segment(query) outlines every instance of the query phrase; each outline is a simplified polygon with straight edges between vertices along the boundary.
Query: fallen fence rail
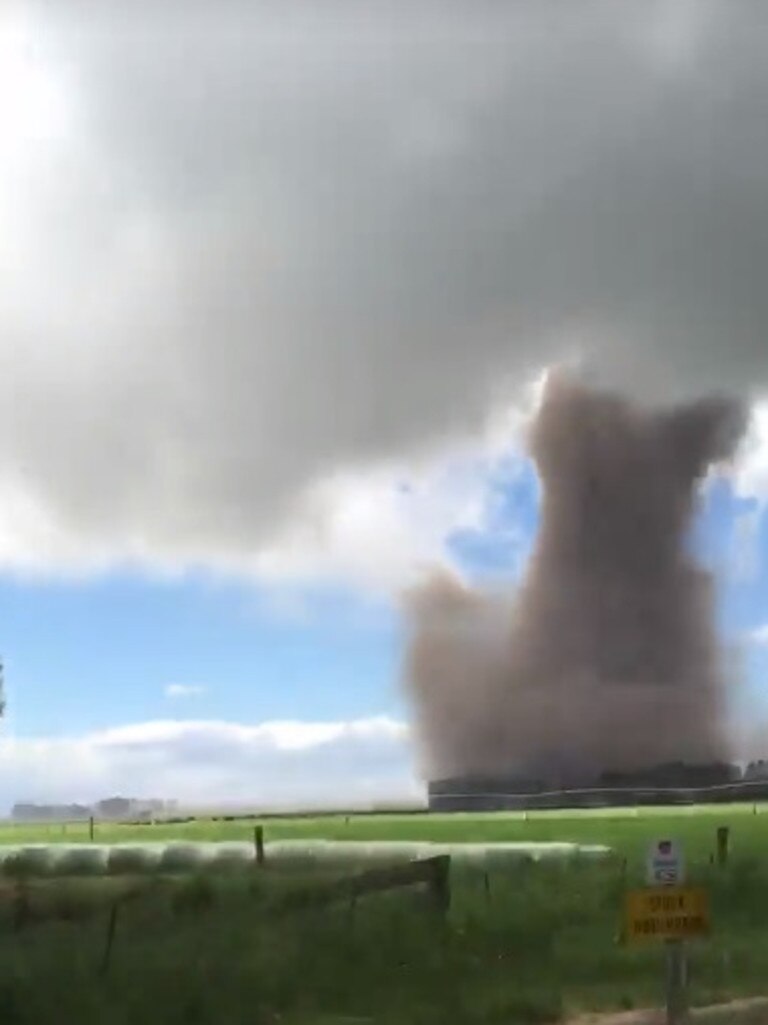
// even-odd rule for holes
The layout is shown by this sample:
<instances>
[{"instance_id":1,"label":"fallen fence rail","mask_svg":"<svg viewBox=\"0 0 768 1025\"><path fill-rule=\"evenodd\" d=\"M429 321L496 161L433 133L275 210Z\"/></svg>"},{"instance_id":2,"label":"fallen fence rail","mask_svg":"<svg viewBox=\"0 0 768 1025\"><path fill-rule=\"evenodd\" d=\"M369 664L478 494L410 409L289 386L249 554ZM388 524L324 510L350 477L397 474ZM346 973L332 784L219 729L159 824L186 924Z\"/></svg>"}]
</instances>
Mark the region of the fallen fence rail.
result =
<instances>
[{"instance_id":1,"label":"fallen fence rail","mask_svg":"<svg viewBox=\"0 0 768 1025\"><path fill-rule=\"evenodd\" d=\"M358 898L371 894L414 885L425 885L432 898L436 910L443 914L448 911L450 904L450 855L440 855L399 865L370 869L352 876L293 892L287 895L275 910L278 915L301 909L323 907L344 900L355 902Z\"/></svg>"}]
</instances>

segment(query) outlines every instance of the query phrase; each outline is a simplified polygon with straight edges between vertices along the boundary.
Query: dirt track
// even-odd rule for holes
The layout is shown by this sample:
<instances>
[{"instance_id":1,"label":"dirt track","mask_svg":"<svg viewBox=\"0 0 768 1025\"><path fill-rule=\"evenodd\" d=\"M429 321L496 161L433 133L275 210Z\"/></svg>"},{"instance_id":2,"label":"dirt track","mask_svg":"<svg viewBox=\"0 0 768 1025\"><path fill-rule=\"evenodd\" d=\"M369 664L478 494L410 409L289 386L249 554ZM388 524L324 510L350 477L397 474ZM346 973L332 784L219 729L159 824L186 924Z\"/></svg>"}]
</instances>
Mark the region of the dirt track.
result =
<instances>
[{"instance_id":1,"label":"dirt track","mask_svg":"<svg viewBox=\"0 0 768 1025\"><path fill-rule=\"evenodd\" d=\"M768 997L737 1001L724 1005L698 1009L691 1012L690 1019L692 1023L707 1025L768 1025ZM665 1025L665 1015L663 1011L655 1010L646 1010L607 1015L589 1015L570 1020L569 1025Z\"/></svg>"}]
</instances>

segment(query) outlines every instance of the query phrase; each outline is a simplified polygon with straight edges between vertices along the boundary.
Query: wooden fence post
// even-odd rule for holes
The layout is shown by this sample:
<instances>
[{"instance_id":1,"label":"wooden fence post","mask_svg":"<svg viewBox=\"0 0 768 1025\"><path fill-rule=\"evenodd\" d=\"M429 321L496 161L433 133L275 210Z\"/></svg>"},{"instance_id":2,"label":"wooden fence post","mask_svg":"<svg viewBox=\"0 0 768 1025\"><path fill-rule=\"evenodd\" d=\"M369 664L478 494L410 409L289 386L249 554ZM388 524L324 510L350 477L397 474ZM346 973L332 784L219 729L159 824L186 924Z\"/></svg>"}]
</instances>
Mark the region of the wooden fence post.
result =
<instances>
[{"instance_id":1,"label":"wooden fence post","mask_svg":"<svg viewBox=\"0 0 768 1025\"><path fill-rule=\"evenodd\" d=\"M21 879L16 884L14 893L13 904L13 926L15 931L19 931L26 925L29 918L29 901L26 887Z\"/></svg>"},{"instance_id":2,"label":"wooden fence post","mask_svg":"<svg viewBox=\"0 0 768 1025\"><path fill-rule=\"evenodd\" d=\"M119 907L119 903L116 901L112 906L108 923L105 945L103 956L99 971L100 976L105 975L109 967L116 930Z\"/></svg>"},{"instance_id":3,"label":"wooden fence post","mask_svg":"<svg viewBox=\"0 0 768 1025\"><path fill-rule=\"evenodd\" d=\"M264 832L262 824L254 827L254 839L255 863L260 866L263 866L265 862L264 839Z\"/></svg>"},{"instance_id":4,"label":"wooden fence post","mask_svg":"<svg viewBox=\"0 0 768 1025\"><path fill-rule=\"evenodd\" d=\"M90 842L94 842L95 828L95 822L94 817L92 814L89 818L89 838Z\"/></svg>"},{"instance_id":5,"label":"wooden fence post","mask_svg":"<svg viewBox=\"0 0 768 1025\"><path fill-rule=\"evenodd\" d=\"M729 849L729 827L719 827L717 830L717 862L720 867L724 867L728 863Z\"/></svg>"},{"instance_id":6,"label":"wooden fence post","mask_svg":"<svg viewBox=\"0 0 768 1025\"><path fill-rule=\"evenodd\" d=\"M354 928L356 919L357 901L357 895L353 894L350 899L348 906L347 922L349 928Z\"/></svg>"},{"instance_id":7,"label":"wooden fence post","mask_svg":"<svg viewBox=\"0 0 768 1025\"><path fill-rule=\"evenodd\" d=\"M432 870L431 890L436 909L442 914L446 914L450 906L450 855L439 856L431 860Z\"/></svg>"}]
</instances>

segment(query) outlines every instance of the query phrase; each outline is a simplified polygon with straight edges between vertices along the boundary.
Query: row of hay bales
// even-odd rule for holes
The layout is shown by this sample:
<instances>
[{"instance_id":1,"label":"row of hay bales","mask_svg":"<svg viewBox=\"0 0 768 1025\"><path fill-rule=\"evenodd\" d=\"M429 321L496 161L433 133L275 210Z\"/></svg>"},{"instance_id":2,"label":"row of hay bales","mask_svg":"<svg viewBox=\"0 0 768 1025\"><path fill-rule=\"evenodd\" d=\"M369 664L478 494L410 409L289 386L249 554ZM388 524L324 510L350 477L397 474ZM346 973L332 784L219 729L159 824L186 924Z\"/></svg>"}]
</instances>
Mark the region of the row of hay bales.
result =
<instances>
[{"instance_id":1,"label":"row of hay bales","mask_svg":"<svg viewBox=\"0 0 768 1025\"><path fill-rule=\"evenodd\" d=\"M255 853L251 843L184 843L127 845L40 845L0 849L0 868L6 877L60 877L69 876L186 873L245 869L253 865ZM310 841L277 841L266 845L267 863L275 861L281 864L332 863L388 863L446 854L461 860L498 865L542 859L603 858L611 854L607 847L583 847L568 843L520 844L503 843L493 844L458 843L450 844L386 841L371 842L314 840Z\"/></svg>"},{"instance_id":2,"label":"row of hay bales","mask_svg":"<svg viewBox=\"0 0 768 1025\"><path fill-rule=\"evenodd\" d=\"M158 845L114 846L82 845L73 846L55 845L28 846L0 852L2 874L7 877L58 877L193 872L206 868L217 869L247 867L252 860L247 851L222 849L213 858L197 844L180 844Z\"/></svg>"},{"instance_id":3,"label":"row of hay bales","mask_svg":"<svg viewBox=\"0 0 768 1025\"><path fill-rule=\"evenodd\" d=\"M409 841L346 841L315 840L276 842L268 845L268 857L291 860L339 861L392 862L449 855L457 861L499 865L535 861L544 859L603 858L611 855L611 849L603 846L582 846L569 842L516 843L506 842L474 843L470 842L444 843Z\"/></svg>"}]
</instances>

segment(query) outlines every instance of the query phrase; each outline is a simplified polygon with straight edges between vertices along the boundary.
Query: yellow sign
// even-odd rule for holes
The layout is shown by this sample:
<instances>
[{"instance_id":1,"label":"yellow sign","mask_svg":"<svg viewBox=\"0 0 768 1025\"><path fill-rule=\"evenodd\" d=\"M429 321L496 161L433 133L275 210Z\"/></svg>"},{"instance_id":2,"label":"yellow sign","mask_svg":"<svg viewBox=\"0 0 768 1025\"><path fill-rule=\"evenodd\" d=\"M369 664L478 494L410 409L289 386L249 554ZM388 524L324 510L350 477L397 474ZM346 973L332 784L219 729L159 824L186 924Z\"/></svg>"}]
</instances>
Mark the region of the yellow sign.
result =
<instances>
[{"instance_id":1,"label":"yellow sign","mask_svg":"<svg viewBox=\"0 0 768 1025\"><path fill-rule=\"evenodd\" d=\"M710 918L708 893L704 888L660 887L628 891L625 896L624 935L627 942L639 942L651 940L684 939L708 934L710 930Z\"/></svg>"}]
</instances>

